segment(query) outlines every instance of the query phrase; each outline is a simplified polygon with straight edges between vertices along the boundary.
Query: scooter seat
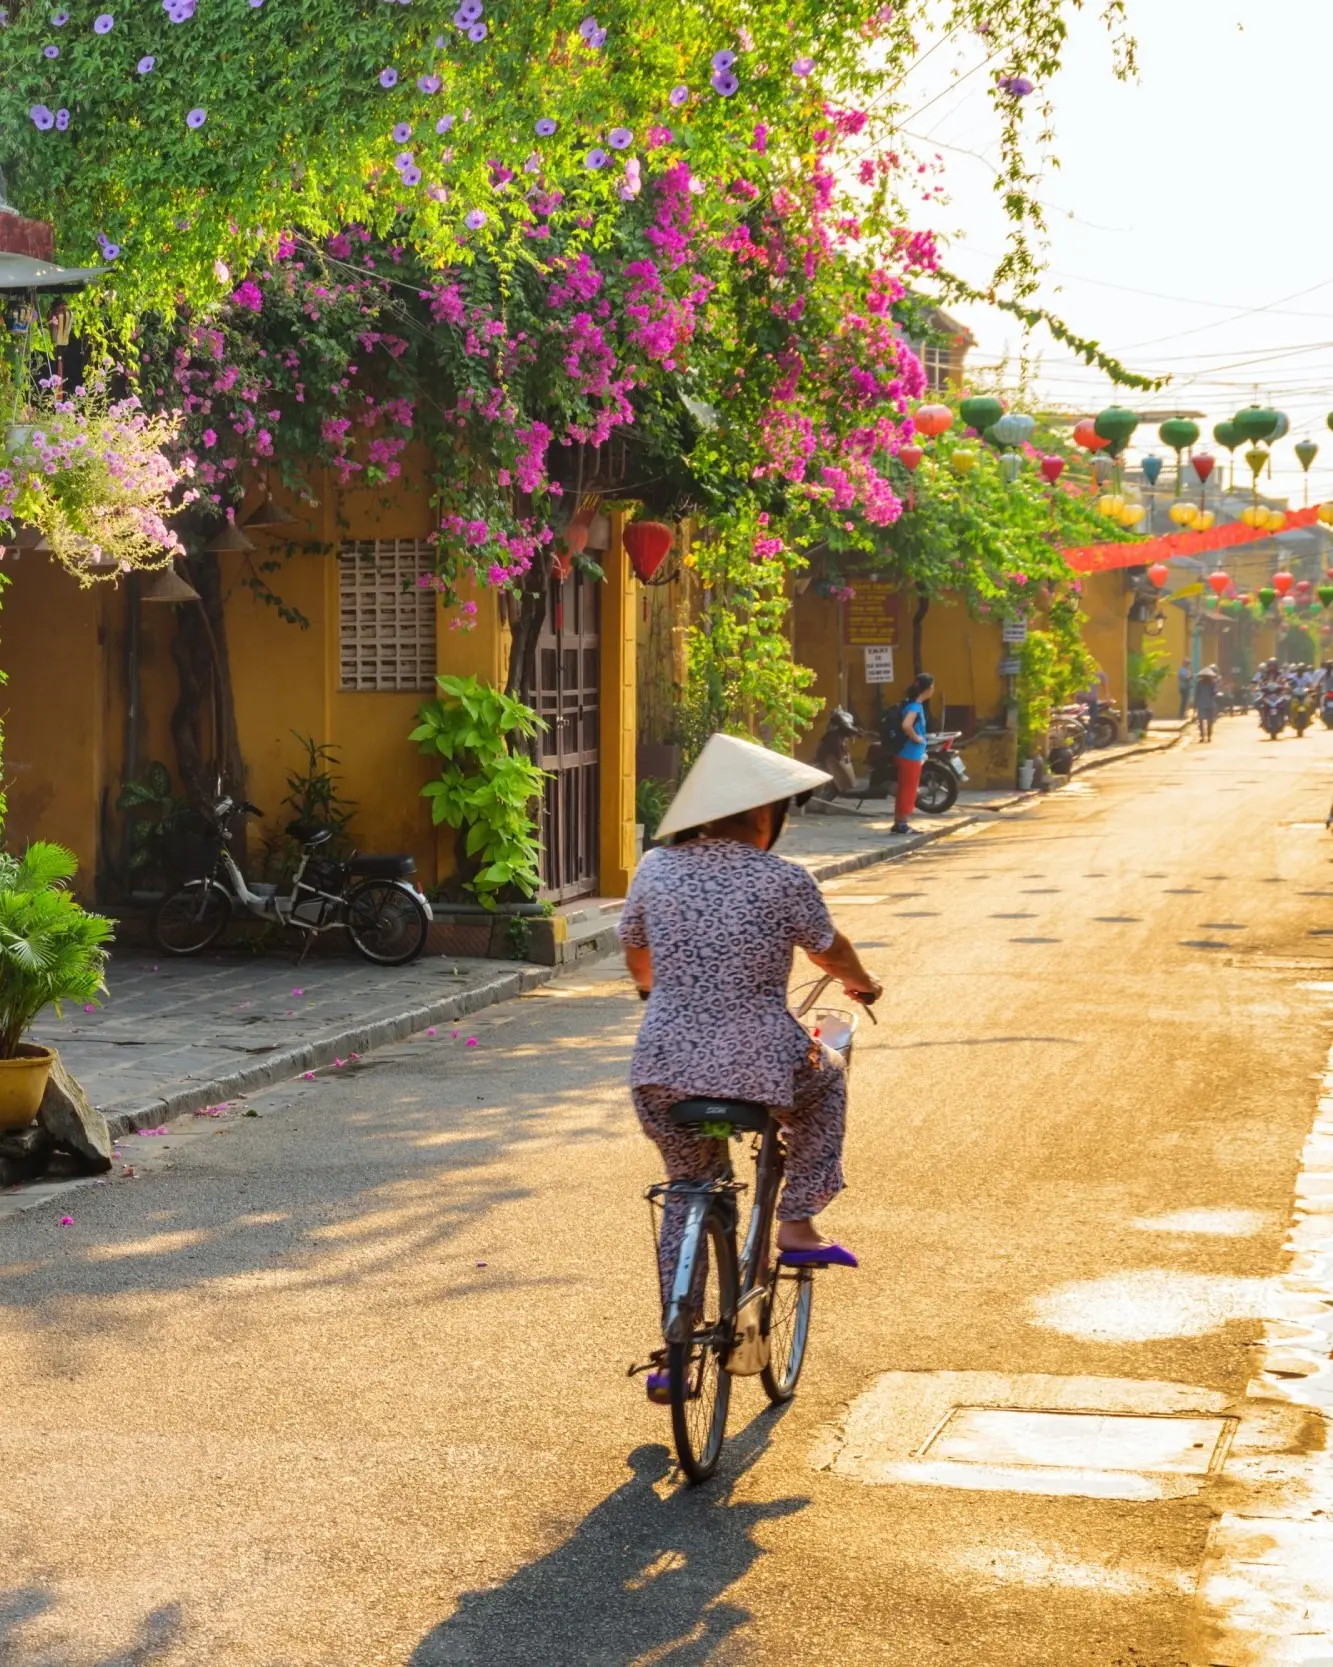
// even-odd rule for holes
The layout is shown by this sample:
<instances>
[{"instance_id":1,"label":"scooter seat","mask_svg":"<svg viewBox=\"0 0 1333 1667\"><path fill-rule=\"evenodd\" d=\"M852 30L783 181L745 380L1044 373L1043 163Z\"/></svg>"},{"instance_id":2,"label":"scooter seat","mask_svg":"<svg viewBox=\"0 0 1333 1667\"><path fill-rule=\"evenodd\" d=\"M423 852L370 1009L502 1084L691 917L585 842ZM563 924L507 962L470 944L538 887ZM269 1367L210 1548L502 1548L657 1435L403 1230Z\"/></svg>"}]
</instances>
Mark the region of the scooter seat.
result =
<instances>
[{"instance_id":1,"label":"scooter seat","mask_svg":"<svg viewBox=\"0 0 1333 1667\"><path fill-rule=\"evenodd\" d=\"M679 1101L669 1109L668 1121L677 1126L688 1126L706 1123L729 1123L734 1128L762 1133L768 1127L769 1117L768 1108L762 1103L724 1098L700 1097Z\"/></svg>"},{"instance_id":2,"label":"scooter seat","mask_svg":"<svg viewBox=\"0 0 1333 1667\"><path fill-rule=\"evenodd\" d=\"M415 873L415 860L411 855L403 854L387 855L355 855L349 860L348 868L351 875L364 878L385 879L401 879Z\"/></svg>"}]
</instances>

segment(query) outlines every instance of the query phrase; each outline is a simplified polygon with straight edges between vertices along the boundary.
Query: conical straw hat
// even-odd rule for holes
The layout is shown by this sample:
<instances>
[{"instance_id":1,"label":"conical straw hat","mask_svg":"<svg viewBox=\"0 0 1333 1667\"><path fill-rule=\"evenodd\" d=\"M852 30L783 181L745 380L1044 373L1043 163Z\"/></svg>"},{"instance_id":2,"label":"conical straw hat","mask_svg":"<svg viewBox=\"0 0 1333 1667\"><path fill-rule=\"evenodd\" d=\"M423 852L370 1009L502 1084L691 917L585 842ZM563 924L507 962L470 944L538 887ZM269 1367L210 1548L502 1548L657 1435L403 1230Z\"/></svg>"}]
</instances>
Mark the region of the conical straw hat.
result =
<instances>
[{"instance_id":1,"label":"conical straw hat","mask_svg":"<svg viewBox=\"0 0 1333 1667\"><path fill-rule=\"evenodd\" d=\"M656 832L659 840L679 832L810 791L832 779L827 773L749 741L717 732L709 740L687 776Z\"/></svg>"}]
</instances>

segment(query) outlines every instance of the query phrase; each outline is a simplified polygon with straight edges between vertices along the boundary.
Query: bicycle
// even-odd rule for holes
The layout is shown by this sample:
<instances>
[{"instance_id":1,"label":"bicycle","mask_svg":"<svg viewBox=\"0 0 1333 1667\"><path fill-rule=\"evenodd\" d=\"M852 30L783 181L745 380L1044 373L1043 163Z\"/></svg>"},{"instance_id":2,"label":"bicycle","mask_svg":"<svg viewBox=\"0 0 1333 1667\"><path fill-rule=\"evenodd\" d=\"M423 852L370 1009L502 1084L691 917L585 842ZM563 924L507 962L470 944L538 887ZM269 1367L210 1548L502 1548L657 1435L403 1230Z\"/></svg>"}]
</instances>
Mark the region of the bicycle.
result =
<instances>
[{"instance_id":1,"label":"bicycle","mask_svg":"<svg viewBox=\"0 0 1333 1667\"><path fill-rule=\"evenodd\" d=\"M696 1098L680 1101L669 1113L672 1124L692 1129L700 1138L727 1139L756 1135L754 1200L743 1246L737 1252L738 1199L746 1184L735 1180L729 1160L725 1174L711 1181L663 1183L648 1189L656 1247L660 1232L658 1217L669 1201L683 1205L687 1217L663 1322L664 1348L630 1374L667 1365L674 1442L681 1468L692 1483L703 1483L715 1472L723 1444L733 1377L758 1375L771 1402L777 1406L792 1399L803 1368L809 1337L814 1268L784 1266L780 1252L773 1255L773 1224L785 1161L780 1124L757 1102L718 1098ZM814 1009L833 978L824 976L796 993L804 996L793 1013L803 1023L813 1013L812 1036L834 1048L849 1070L857 1017L841 1009Z\"/></svg>"}]
</instances>

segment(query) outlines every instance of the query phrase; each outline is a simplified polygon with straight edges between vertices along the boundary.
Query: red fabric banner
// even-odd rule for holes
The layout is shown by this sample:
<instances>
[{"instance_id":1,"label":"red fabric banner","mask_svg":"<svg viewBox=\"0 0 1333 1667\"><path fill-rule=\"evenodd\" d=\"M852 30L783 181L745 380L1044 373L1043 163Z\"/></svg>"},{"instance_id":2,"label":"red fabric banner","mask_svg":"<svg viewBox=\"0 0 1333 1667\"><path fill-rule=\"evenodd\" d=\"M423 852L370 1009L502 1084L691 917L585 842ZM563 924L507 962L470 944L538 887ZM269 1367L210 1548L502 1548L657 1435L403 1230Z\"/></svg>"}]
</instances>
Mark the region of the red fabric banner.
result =
<instances>
[{"instance_id":1,"label":"red fabric banner","mask_svg":"<svg viewBox=\"0 0 1333 1667\"><path fill-rule=\"evenodd\" d=\"M1063 549L1062 553L1074 572L1089 573L1167 561L1176 556L1194 556L1272 537L1272 532L1235 522L1217 526L1205 532L1183 531L1149 539L1135 544L1109 543ZM1284 531L1312 525L1316 520L1320 505L1286 513Z\"/></svg>"}]
</instances>

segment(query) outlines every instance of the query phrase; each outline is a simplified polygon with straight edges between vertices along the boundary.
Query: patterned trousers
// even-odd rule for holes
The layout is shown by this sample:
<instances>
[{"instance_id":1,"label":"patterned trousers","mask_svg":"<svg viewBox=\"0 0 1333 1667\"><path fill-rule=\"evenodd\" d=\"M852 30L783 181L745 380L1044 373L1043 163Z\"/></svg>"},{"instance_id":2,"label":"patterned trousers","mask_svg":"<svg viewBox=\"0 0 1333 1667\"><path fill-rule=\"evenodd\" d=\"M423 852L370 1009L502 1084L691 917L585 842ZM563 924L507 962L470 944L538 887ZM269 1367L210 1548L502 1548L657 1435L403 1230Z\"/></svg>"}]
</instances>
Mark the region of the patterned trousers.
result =
<instances>
[{"instance_id":1,"label":"patterned trousers","mask_svg":"<svg viewBox=\"0 0 1333 1667\"><path fill-rule=\"evenodd\" d=\"M815 1063L805 1058L794 1074L793 1106L771 1109L783 1130L786 1155L784 1187L776 1211L779 1221L807 1219L819 1214L844 1187L842 1156L847 1104L847 1078L841 1058L822 1047ZM652 1085L632 1088L632 1098L641 1126L661 1151L670 1181L702 1181L724 1174L727 1162L727 1142L701 1138L667 1121L671 1106L691 1096L682 1090ZM684 1204L669 1199L665 1207L659 1246L659 1267L664 1305L668 1299L684 1228Z\"/></svg>"}]
</instances>

